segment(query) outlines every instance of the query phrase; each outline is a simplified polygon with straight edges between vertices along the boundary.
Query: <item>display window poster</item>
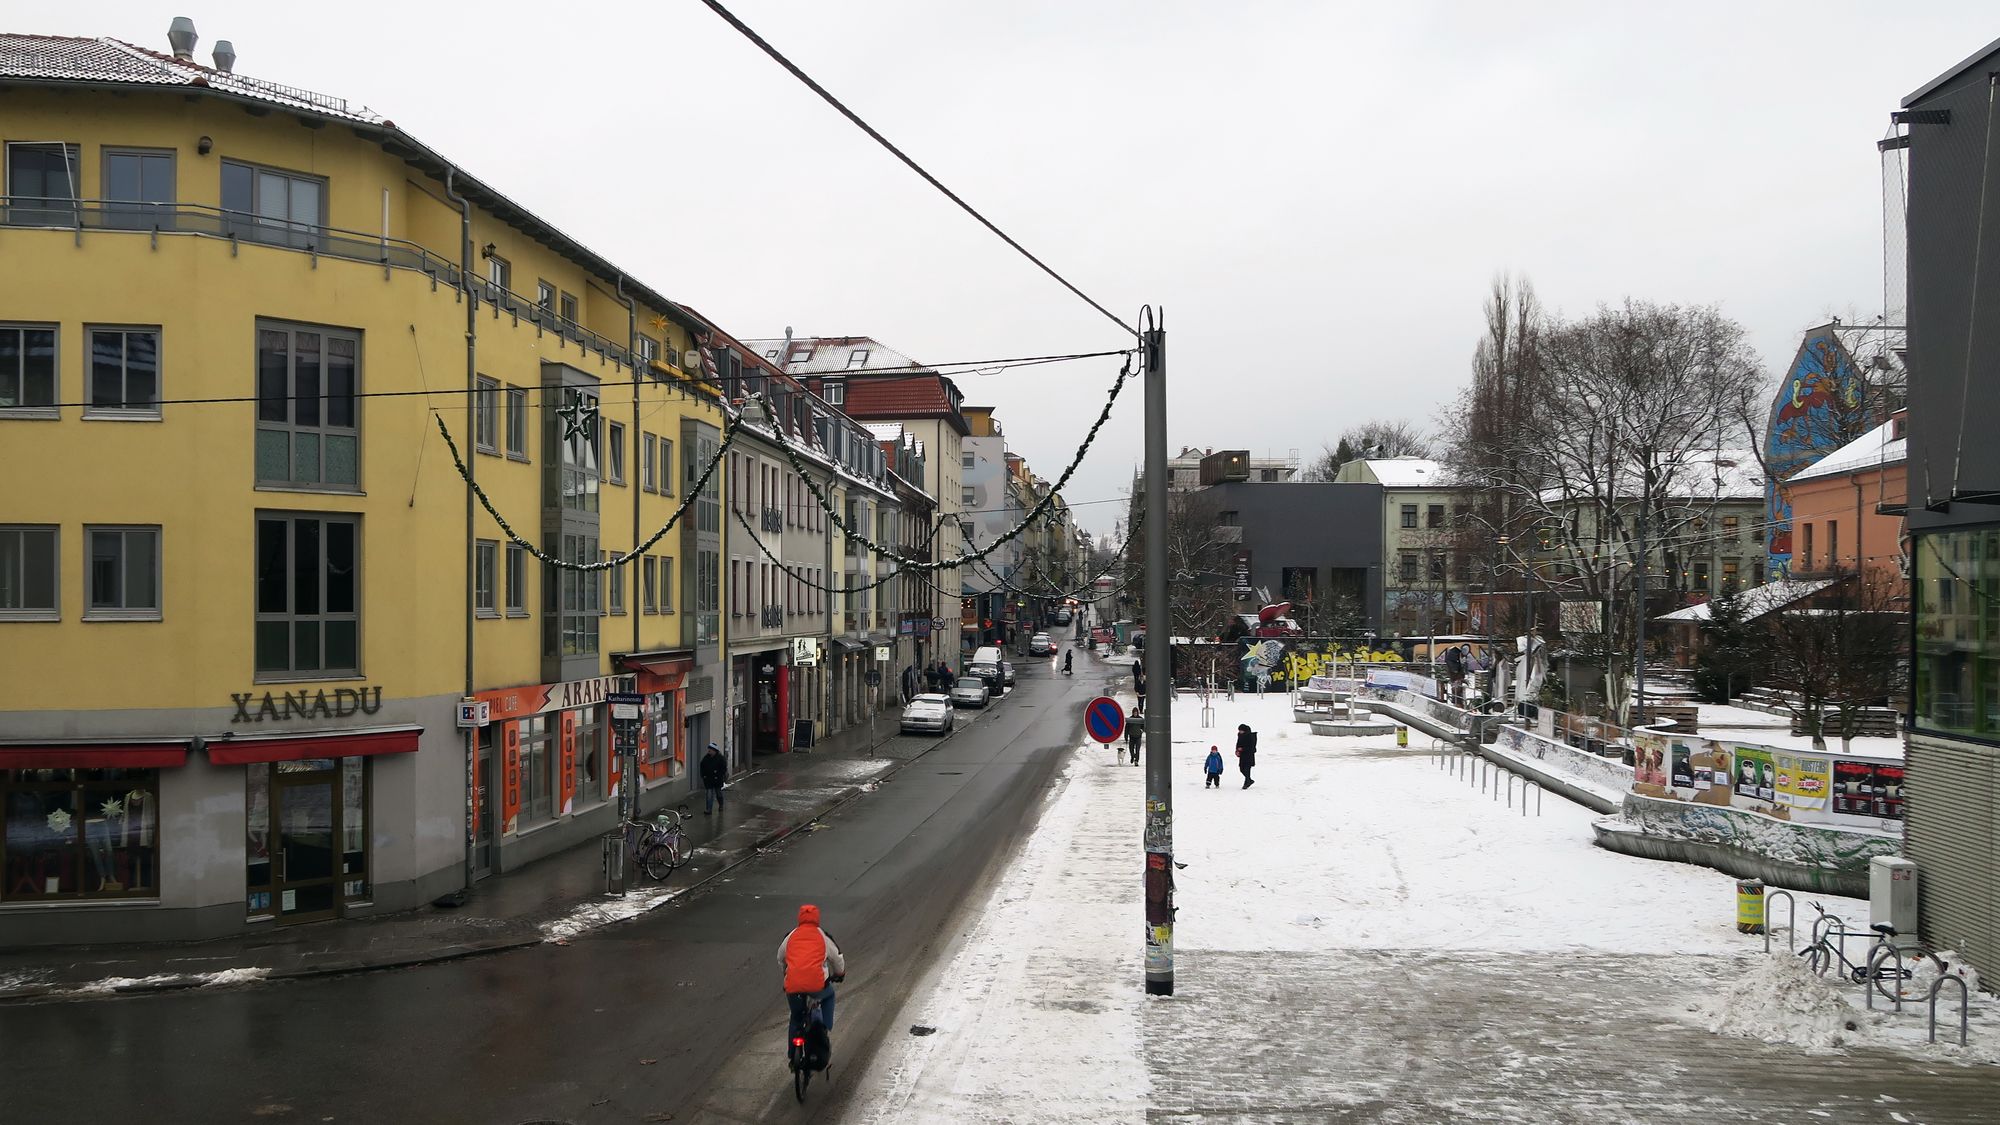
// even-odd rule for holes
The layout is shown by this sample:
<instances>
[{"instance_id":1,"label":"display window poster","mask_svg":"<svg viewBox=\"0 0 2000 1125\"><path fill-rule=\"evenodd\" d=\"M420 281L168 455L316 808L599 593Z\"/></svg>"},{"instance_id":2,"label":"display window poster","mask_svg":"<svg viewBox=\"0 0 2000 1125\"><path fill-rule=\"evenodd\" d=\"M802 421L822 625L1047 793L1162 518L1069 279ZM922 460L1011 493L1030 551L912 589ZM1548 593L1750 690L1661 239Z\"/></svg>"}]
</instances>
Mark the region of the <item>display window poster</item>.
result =
<instances>
[{"instance_id":1,"label":"display window poster","mask_svg":"<svg viewBox=\"0 0 2000 1125\"><path fill-rule=\"evenodd\" d=\"M1868 763L1836 759L1832 764L1832 789L1833 811L1852 815L1891 819L1903 819L1903 795L1904 767L1900 764Z\"/></svg>"},{"instance_id":2,"label":"display window poster","mask_svg":"<svg viewBox=\"0 0 2000 1125\"><path fill-rule=\"evenodd\" d=\"M1810 756L1778 753L1773 756L1776 769L1776 788L1781 800L1791 806L1804 809L1823 809L1827 807L1832 778L1829 760Z\"/></svg>"},{"instance_id":3,"label":"display window poster","mask_svg":"<svg viewBox=\"0 0 2000 1125\"><path fill-rule=\"evenodd\" d=\"M1776 798L1775 765L1770 750L1737 745L1734 749L1733 791L1739 795L1773 803Z\"/></svg>"}]
</instances>

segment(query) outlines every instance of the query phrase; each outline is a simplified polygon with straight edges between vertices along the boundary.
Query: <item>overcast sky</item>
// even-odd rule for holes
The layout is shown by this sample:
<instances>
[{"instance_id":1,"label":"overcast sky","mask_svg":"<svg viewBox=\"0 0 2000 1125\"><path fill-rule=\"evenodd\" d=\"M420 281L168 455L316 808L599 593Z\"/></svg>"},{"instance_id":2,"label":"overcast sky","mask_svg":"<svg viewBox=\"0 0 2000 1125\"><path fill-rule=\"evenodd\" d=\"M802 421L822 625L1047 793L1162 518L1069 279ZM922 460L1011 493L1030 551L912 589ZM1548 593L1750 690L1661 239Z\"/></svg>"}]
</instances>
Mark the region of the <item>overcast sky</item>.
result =
<instances>
[{"instance_id":1,"label":"overcast sky","mask_svg":"<svg viewBox=\"0 0 2000 1125\"><path fill-rule=\"evenodd\" d=\"M1879 138L1900 98L2000 35L1989 6L1973 3L1359 4L1250 0L733 0L737 14L1005 229L1129 322L1143 302L1167 308L1172 443L1310 455L1352 423L1383 416L1429 421L1465 382L1486 286L1500 269L1528 274L1548 304L1572 315L1621 298L1716 304L1745 325L1774 379L1805 329L1833 314L1871 318L1883 303ZM932 363L1123 347L1120 331L980 229L694 0L567 4L359 2L318 10L261 2L101 2L8 11L6 31L113 36L164 50L171 16L194 18L203 62L216 39L233 40L240 72L362 101L666 294L695 306L739 336L864 334ZM1074 453L1117 368L1100 360L962 379L968 403L995 406L1012 446L1052 479ZM1142 398L1135 383L1067 492L1087 528L1109 530L1138 463Z\"/></svg>"}]
</instances>

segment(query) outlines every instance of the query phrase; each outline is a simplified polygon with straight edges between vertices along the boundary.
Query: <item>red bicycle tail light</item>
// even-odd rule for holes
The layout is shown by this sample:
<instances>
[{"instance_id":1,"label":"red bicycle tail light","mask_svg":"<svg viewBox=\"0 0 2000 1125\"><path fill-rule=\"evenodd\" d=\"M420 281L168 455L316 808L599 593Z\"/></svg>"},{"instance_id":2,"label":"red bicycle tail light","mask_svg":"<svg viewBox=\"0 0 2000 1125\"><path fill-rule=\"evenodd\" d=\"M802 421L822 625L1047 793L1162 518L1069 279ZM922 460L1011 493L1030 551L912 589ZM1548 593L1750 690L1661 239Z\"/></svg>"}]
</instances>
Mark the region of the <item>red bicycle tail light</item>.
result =
<instances>
[{"instance_id":1,"label":"red bicycle tail light","mask_svg":"<svg viewBox=\"0 0 2000 1125\"><path fill-rule=\"evenodd\" d=\"M792 1045L795 1047L803 1047L805 1040L801 1037L796 1037L792 1039Z\"/></svg>"}]
</instances>

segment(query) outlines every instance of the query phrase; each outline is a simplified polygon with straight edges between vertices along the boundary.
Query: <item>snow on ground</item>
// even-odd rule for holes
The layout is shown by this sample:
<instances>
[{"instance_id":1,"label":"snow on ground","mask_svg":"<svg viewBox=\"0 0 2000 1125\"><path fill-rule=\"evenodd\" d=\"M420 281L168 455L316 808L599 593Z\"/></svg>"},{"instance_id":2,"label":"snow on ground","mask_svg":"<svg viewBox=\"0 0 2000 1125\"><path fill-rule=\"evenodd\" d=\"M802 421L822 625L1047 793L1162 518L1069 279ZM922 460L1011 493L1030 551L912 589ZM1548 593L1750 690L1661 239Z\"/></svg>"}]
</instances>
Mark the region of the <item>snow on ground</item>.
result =
<instances>
[{"instance_id":1,"label":"snow on ground","mask_svg":"<svg viewBox=\"0 0 2000 1125\"><path fill-rule=\"evenodd\" d=\"M1201 700L1185 693L1175 707L1173 755L1178 917L1174 997L1143 996L1140 829L1145 771L1118 764L1113 748L1078 749L1034 836L892 1026L913 1032L881 1046L859 1087L854 1118L862 1122L1199 1120L1602 1121L1714 1119L1761 1098L1776 1120L1841 1117L1856 1103L1837 1078L1808 1088L1770 1084L1769 1074L1808 1063L1802 1049L1866 1051L1872 1066L1847 1068L1869 1092L1924 1093L1936 1059L1986 1060L1979 1041L2000 1046L2000 1020L1974 1022L1974 1052L1924 1046L1922 1014L1868 1018L1857 989L1797 975L1786 954L1762 957L1763 939L1734 931L1734 880L1705 868L1624 857L1592 846L1592 812L1549 795L1538 817L1440 770L1417 733L1404 751L1389 736L1345 740L1311 735L1281 695L1216 702L1212 728L1201 727ZM1231 750L1238 721L1260 730L1257 784L1243 790ZM1203 790L1200 763L1213 743L1231 763L1221 790ZM1865 917L1864 903L1826 899L1834 913ZM1670 1069L1634 1068L1634 1057L1678 1060ZM1300 1034L1332 1017L1339 1035ZM2000 1097L2000 1071L1994 1073L1979 1097Z\"/></svg>"},{"instance_id":2,"label":"snow on ground","mask_svg":"<svg viewBox=\"0 0 2000 1125\"><path fill-rule=\"evenodd\" d=\"M606 896L581 902L560 916L540 924L538 928L544 942L565 942L583 932L616 922L629 919L657 908L681 894L686 887L673 887L657 884L630 887L623 896Z\"/></svg>"}]
</instances>

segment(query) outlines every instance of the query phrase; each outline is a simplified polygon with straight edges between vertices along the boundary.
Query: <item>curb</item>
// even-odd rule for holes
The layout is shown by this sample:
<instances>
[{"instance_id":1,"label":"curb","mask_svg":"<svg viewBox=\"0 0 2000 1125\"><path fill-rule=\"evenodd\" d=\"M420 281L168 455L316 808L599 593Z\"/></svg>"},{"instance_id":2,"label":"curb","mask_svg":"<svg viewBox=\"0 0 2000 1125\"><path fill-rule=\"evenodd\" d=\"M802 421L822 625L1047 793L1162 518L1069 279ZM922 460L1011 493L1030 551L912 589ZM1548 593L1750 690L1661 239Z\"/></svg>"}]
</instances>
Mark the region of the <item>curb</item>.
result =
<instances>
[{"instance_id":1,"label":"curb","mask_svg":"<svg viewBox=\"0 0 2000 1125\"><path fill-rule=\"evenodd\" d=\"M127 985L104 990L90 987L95 981L71 987L39 983L18 989L0 991L0 1005L39 1000L114 999L120 997L198 990L207 987L226 988L273 981L362 973L469 959L547 943L536 923L534 935L518 935L470 944L455 944L415 953L396 953L373 959L348 959L277 969L244 984L216 985L194 976L178 975L158 980L138 979ZM765 834L748 847L731 854L720 866L660 902L659 906L678 899L757 857L763 850L786 839L858 800L867 790L854 785L808 817ZM956 723L951 731L932 740L920 753L899 760L875 782L885 781L960 733ZM641 917L652 911L648 910L628 918L605 923L580 932L577 936ZM886 734L865 749L871 752L902 732Z\"/></svg>"}]
</instances>

